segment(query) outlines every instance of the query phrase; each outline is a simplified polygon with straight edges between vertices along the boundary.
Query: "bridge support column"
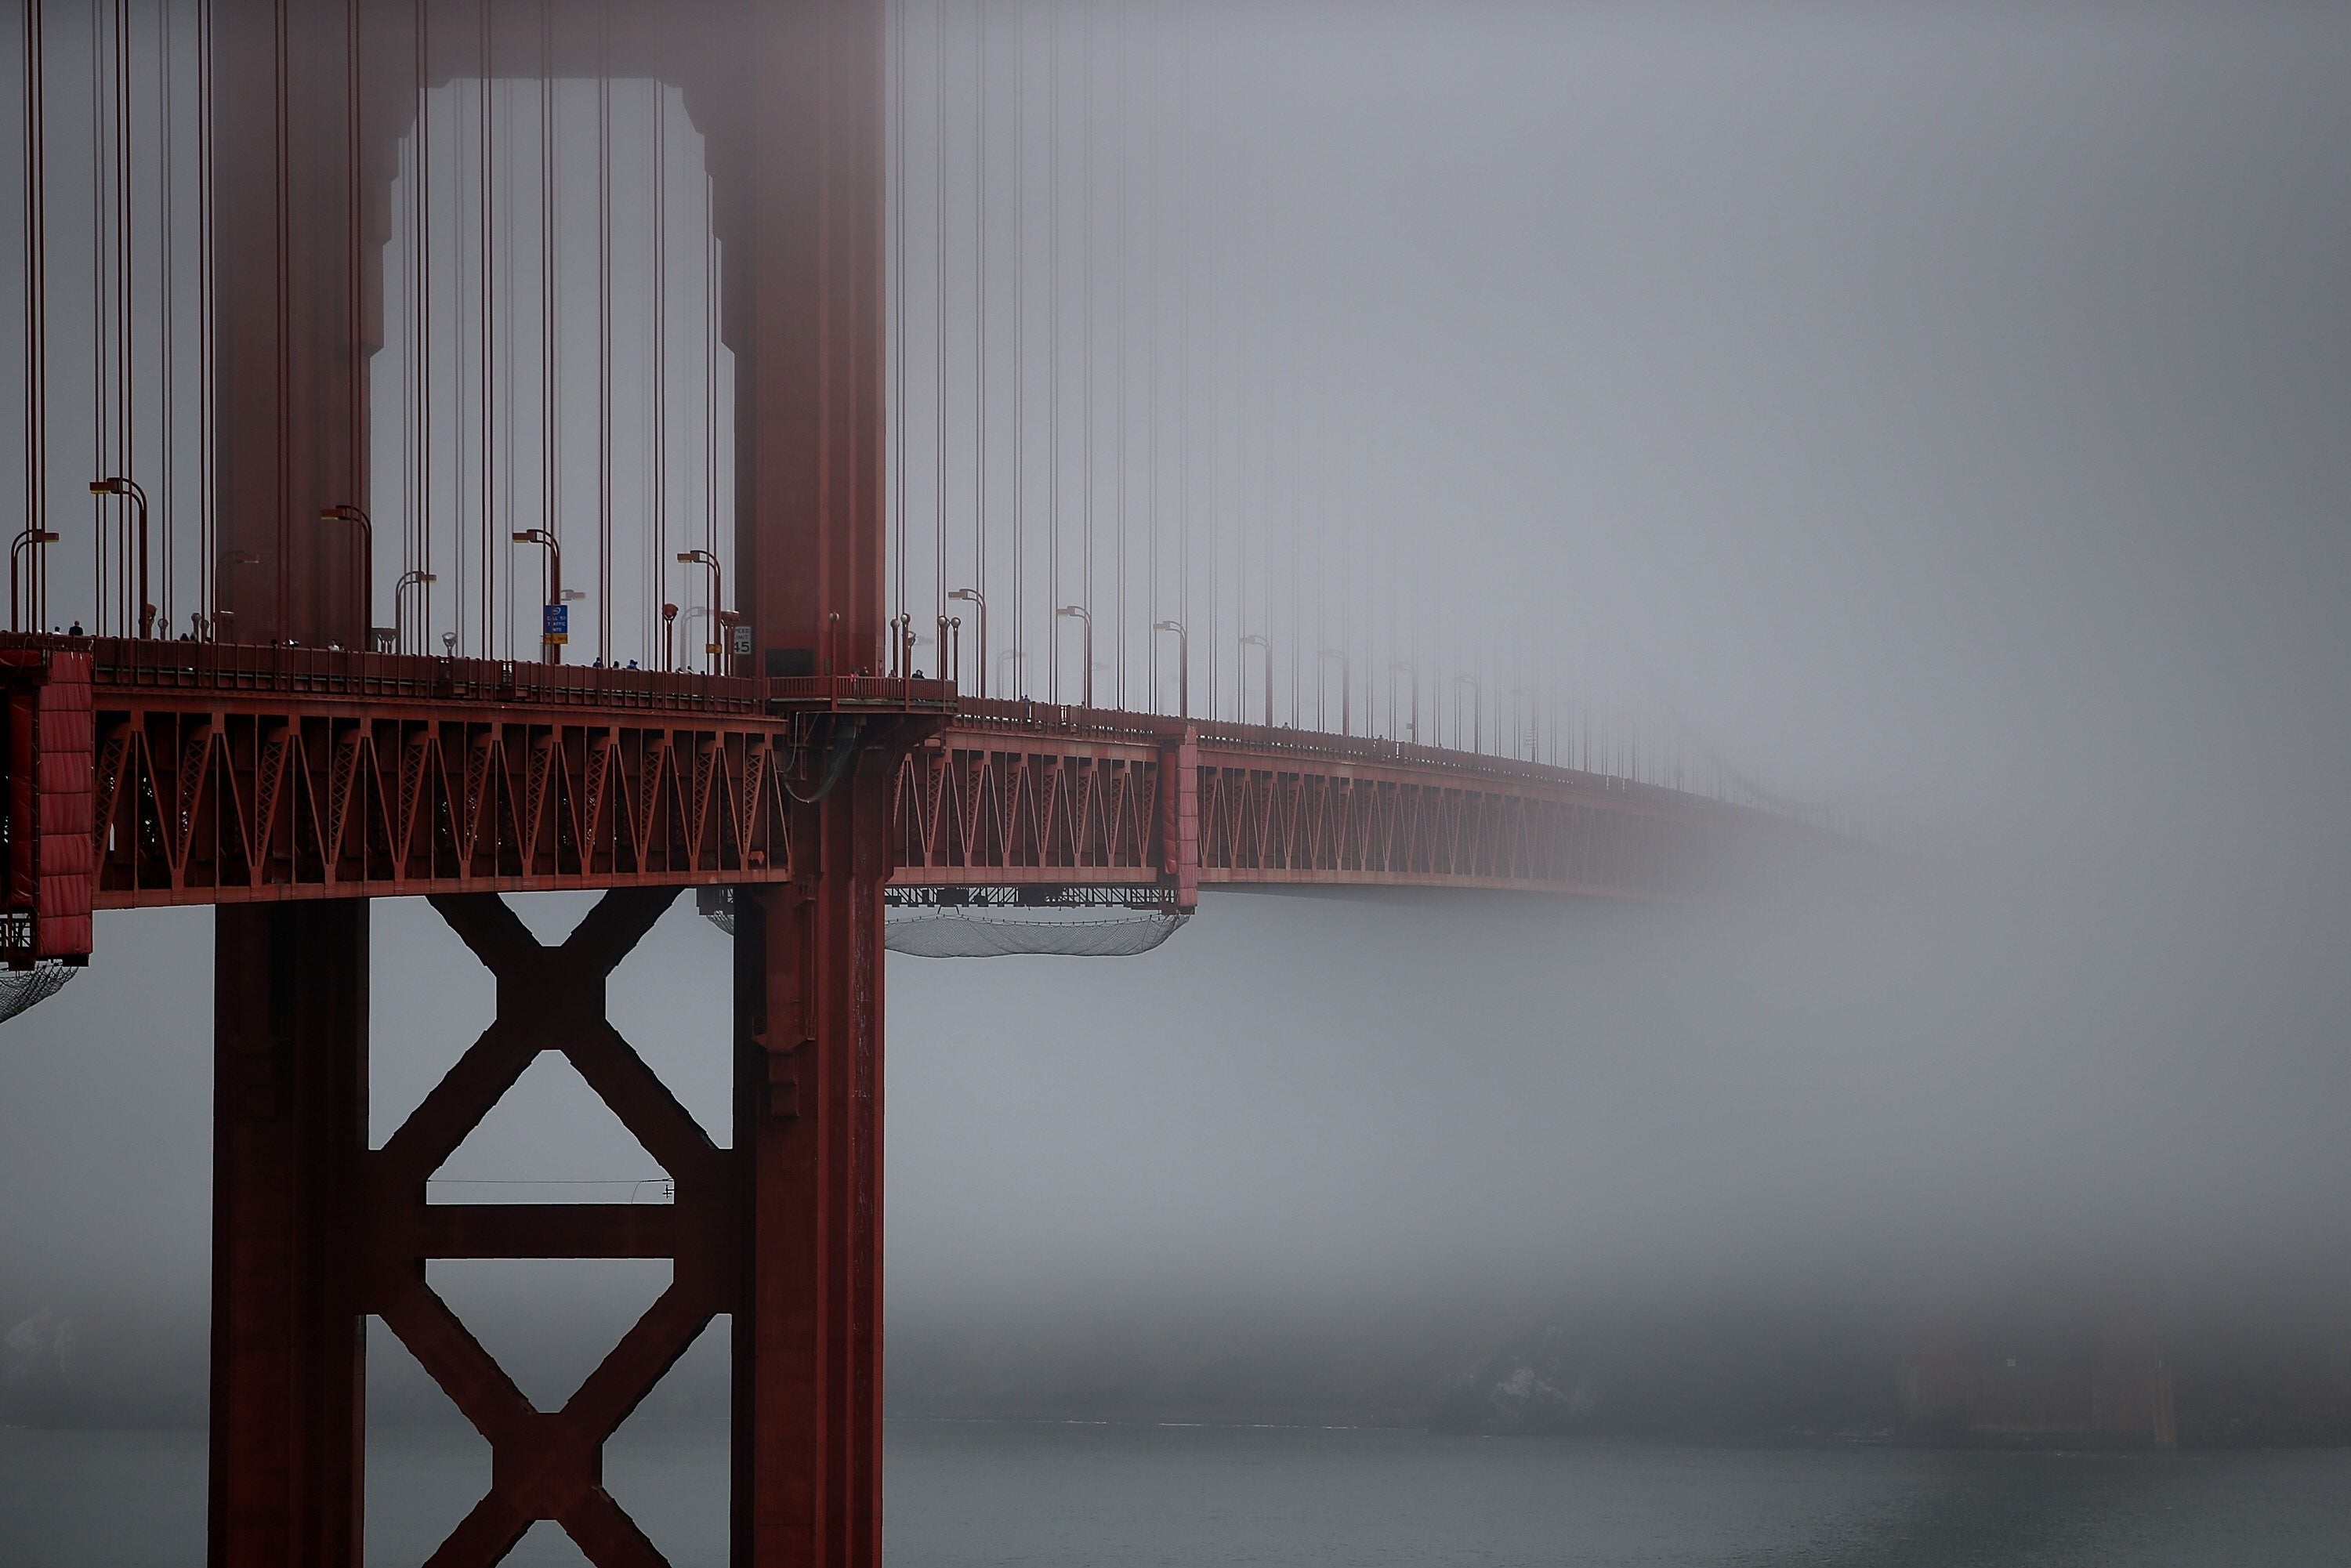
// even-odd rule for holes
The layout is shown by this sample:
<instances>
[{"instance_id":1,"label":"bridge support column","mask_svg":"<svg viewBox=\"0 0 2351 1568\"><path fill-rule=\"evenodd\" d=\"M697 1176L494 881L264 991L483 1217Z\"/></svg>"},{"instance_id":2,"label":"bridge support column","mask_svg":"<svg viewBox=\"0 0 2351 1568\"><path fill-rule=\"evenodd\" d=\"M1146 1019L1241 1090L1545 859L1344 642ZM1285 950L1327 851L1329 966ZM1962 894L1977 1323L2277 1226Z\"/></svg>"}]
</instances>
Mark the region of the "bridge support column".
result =
<instances>
[{"instance_id":1,"label":"bridge support column","mask_svg":"<svg viewBox=\"0 0 2351 1568\"><path fill-rule=\"evenodd\" d=\"M803 809L794 839L809 848L810 877L787 886L738 890L737 946L736 1149L744 1162L743 1296L734 1324L734 1552L737 1568L872 1568L880 1562L881 1466L882 887L888 874L889 791L898 751L868 752L820 804Z\"/></svg>"},{"instance_id":2,"label":"bridge support column","mask_svg":"<svg viewBox=\"0 0 2351 1568\"><path fill-rule=\"evenodd\" d=\"M360 1562L364 1368L357 1247L366 1134L368 901L356 899L321 903L220 906L214 916L216 1030L209 1562L218 1568L326 1568Z\"/></svg>"}]
</instances>

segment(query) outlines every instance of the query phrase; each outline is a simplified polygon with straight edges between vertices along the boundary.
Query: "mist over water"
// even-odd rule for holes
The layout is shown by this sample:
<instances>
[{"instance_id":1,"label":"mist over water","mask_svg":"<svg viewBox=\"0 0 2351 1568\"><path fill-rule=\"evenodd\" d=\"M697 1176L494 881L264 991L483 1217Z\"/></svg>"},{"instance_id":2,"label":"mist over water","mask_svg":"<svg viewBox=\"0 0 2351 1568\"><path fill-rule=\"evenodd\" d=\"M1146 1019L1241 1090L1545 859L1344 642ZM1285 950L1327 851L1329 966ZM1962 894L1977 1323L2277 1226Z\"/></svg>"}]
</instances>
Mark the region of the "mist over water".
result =
<instances>
[{"instance_id":1,"label":"mist over water","mask_svg":"<svg viewBox=\"0 0 2351 1568\"><path fill-rule=\"evenodd\" d=\"M1266 118L1298 197L1282 215L1351 370L1328 413L1368 558L1482 625L1595 643L1738 765L1797 800L1848 803L1866 837L1714 909L1489 897L1214 894L1166 946L1126 959L889 960L886 1145L889 1400L906 1416L1298 1414L1421 1426L1556 1331L1625 1429L1702 1435L1881 1431L1895 1419L1895 1366L1945 1334L2032 1349L2152 1343L2179 1380L2183 1437L2233 1441L2247 1389L2294 1412L2287 1436L2341 1437L2350 1400L2351 833L2339 800L2351 770L2351 16L2317 6L1374 6L1289 8L1248 24L1289 112ZM201 913L100 915L90 972L0 1033L0 1420L92 1425L197 1421L206 1377L210 933ZM490 984L421 904L378 905L372 1128L382 1138L490 1018ZM561 1398L660 1284L661 1270L441 1267L434 1279L543 1404ZM615 977L614 1019L708 1129L726 1134L727 945L684 900ZM659 1171L549 1059L441 1174L455 1184L562 1179L607 1202ZM382 1420L451 1416L401 1351L377 1344L371 1395ZM664 1418L722 1406L726 1345L715 1332L654 1397ZM519 906L551 938L585 903L546 896Z\"/></svg>"}]
</instances>

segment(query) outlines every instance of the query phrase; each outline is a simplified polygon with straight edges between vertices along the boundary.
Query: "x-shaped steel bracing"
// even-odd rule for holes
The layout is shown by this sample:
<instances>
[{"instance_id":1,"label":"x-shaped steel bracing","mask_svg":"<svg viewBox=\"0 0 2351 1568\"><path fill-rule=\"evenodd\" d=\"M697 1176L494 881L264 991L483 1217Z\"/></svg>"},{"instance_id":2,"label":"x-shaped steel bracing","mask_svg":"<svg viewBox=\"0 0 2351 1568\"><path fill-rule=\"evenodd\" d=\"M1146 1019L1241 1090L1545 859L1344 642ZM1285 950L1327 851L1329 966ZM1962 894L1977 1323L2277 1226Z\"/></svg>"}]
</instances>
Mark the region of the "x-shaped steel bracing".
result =
<instances>
[{"instance_id":1,"label":"x-shaped steel bracing","mask_svg":"<svg viewBox=\"0 0 2351 1568\"><path fill-rule=\"evenodd\" d=\"M599 1568L644 1568L665 1560L602 1487L601 1446L714 1318L735 1304L735 1166L607 1019L607 978L675 898L676 889L625 889L608 892L559 946L542 946L497 894L437 896L430 902L497 980L497 1018L382 1147L368 1155L369 1309L381 1317L493 1447L491 1488L429 1561L434 1568L473 1568L499 1562L537 1520L555 1520ZM537 1410L425 1280L429 1258L672 1258L674 1281L559 1411ZM559 1051L674 1179L674 1205L427 1205L424 1185L542 1051Z\"/></svg>"}]
</instances>

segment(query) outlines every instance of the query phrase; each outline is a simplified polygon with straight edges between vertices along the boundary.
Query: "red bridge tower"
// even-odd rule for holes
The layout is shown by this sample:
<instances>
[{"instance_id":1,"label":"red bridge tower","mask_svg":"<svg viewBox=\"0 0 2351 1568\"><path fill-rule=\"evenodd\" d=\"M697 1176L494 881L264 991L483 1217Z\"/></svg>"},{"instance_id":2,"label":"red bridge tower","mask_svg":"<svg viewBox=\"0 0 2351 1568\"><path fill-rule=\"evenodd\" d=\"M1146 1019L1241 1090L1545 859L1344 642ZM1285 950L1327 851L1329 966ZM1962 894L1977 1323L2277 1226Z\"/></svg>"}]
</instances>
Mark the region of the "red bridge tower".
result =
<instances>
[{"instance_id":1,"label":"red bridge tower","mask_svg":"<svg viewBox=\"0 0 2351 1568\"><path fill-rule=\"evenodd\" d=\"M789 806L795 878L737 891L732 1147L715 1148L603 1019L603 977L675 896L676 888L616 888L560 948L540 947L493 892L436 897L436 906L497 978L498 1019L383 1149L367 1147L368 901L223 903L216 915L216 1092L211 1560L218 1568L325 1568L360 1558L364 1314L381 1314L491 1441L493 1488L432 1561L451 1566L496 1562L537 1519L556 1519L600 1565L662 1561L600 1485L600 1445L716 1312L733 1316L733 1561L741 1565L875 1563L880 1554L881 893L890 869L891 779L925 722L878 700L819 715L820 751L841 768ZM679 86L708 147L725 277L722 337L737 361L737 577L753 649L738 674L844 676L883 668L883 9L881 0L215 0L217 450L223 622L237 643L365 644L352 616L348 534L315 525L320 512L367 495L367 361L381 315L379 275L396 146L414 116L416 77L647 76ZM423 1181L535 1056L560 1050L676 1179L675 1208L426 1206ZM561 1412L535 1411L423 1281L427 1258L672 1256L675 1281Z\"/></svg>"}]
</instances>

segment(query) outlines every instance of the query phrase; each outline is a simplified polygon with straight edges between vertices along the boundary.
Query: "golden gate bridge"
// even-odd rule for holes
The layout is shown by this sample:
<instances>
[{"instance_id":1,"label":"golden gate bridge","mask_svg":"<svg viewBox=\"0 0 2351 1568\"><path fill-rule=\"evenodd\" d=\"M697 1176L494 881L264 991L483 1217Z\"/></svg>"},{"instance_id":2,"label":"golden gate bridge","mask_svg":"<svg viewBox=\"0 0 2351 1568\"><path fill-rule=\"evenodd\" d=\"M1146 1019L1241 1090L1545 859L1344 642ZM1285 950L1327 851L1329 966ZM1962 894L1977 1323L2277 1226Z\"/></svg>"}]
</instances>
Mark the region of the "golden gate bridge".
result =
<instances>
[{"instance_id":1,"label":"golden gate bridge","mask_svg":"<svg viewBox=\"0 0 2351 1568\"><path fill-rule=\"evenodd\" d=\"M871 1563L880 1551L881 952L1131 951L1165 936L1207 889L1291 885L1481 889L1642 900L1719 901L1758 850L1802 831L1671 726L1601 706L1572 659L1426 619L1431 584L1381 561L1325 398L1345 341L1281 238L1296 194L1266 162L1237 72L1152 7L1055 0L886 5L880 0L25 0L20 55L22 517L12 545L0 945L28 1003L93 954L93 912L202 903L216 909L212 1562L356 1563L364 1444L363 1320L381 1318L492 1445L492 1486L432 1561L488 1563L551 1519L600 1564L662 1560L601 1485L601 1445L716 1316L732 1320L735 1561ZM534 1408L426 1281L432 1259L668 1258L674 1282L563 1408ZM542 1051L566 1055L673 1178L665 1205L430 1204L426 1181ZM365 1134L370 899L424 895L497 978L497 1019L381 1148ZM720 1146L605 1020L604 977L688 886L735 941L735 1124ZM559 946L530 937L505 897L568 889L603 896Z\"/></svg>"}]
</instances>

